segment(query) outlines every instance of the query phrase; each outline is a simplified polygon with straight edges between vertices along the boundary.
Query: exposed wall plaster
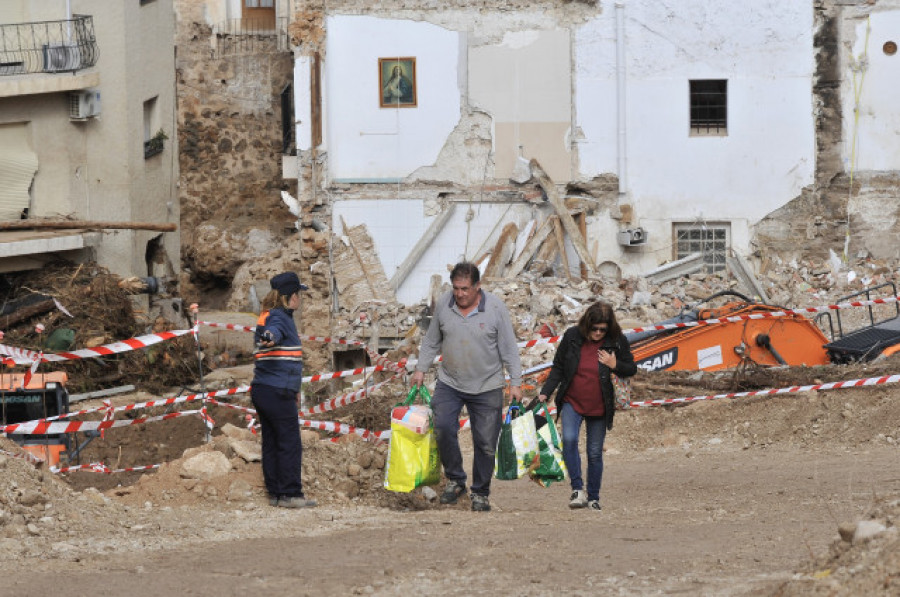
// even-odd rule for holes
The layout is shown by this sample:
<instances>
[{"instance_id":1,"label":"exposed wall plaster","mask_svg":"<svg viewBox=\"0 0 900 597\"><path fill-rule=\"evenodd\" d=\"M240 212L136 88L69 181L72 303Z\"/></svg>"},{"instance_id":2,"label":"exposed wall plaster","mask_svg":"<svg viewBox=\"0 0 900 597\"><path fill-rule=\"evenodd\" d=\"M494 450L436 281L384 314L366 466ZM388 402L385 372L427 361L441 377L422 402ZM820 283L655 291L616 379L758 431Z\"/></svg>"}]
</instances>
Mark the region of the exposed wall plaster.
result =
<instances>
[{"instance_id":1,"label":"exposed wall plaster","mask_svg":"<svg viewBox=\"0 0 900 597\"><path fill-rule=\"evenodd\" d=\"M876 23L900 20L900 1L818 0L814 4L816 19L816 76L813 92L816 121L816 183L795 199L763 219L756 227L755 245L761 255L779 255L785 260L806 255L823 258L831 251L849 258L864 254L876 258L897 258L898 216L900 206L895 161L900 149L897 145L900 111L895 101L900 56L886 57L881 49L888 37L900 44L897 27L871 27L868 48L865 47L866 25L870 18ZM860 120L854 118L857 91L860 98ZM852 152L854 135L857 150ZM858 88L854 87L854 72Z\"/></svg>"}]
</instances>

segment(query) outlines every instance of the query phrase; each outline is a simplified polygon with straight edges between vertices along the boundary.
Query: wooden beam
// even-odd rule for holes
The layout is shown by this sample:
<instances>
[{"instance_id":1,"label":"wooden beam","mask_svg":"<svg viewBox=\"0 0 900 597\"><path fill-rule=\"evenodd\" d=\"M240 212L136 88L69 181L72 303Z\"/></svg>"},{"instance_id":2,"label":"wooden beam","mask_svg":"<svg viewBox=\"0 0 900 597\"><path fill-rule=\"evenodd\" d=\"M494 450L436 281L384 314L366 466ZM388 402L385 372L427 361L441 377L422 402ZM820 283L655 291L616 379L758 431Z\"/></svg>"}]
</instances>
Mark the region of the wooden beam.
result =
<instances>
[{"instance_id":1,"label":"wooden beam","mask_svg":"<svg viewBox=\"0 0 900 597\"><path fill-rule=\"evenodd\" d=\"M353 241L351 237L350 231L342 215L341 220L343 234L347 237L347 241L359 265L367 284L371 291L373 297L378 297L378 294L373 283L372 278L366 267L363 259Z\"/></svg>"},{"instance_id":2,"label":"wooden beam","mask_svg":"<svg viewBox=\"0 0 900 597\"><path fill-rule=\"evenodd\" d=\"M172 223L128 222L96 221L72 220L59 220L55 221L43 220L13 220L0 222L0 231L32 229L124 229L147 230L165 232L172 232L177 230L177 225Z\"/></svg>"},{"instance_id":3,"label":"wooden beam","mask_svg":"<svg viewBox=\"0 0 900 597\"><path fill-rule=\"evenodd\" d=\"M51 299L47 299L21 308L7 315L3 316L2 321L3 329L7 329L27 319L36 315L48 312L55 308L55 302Z\"/></svg>"},{"instance_id":4,"label":"wooden beam","mask_svg":"<svg viewBox=\"0 0 900 597\"><path fill-rule=\"evenodd\" d=\"M554 223L554 235L558 245L558 249L563 266L566 273L566 277L571 280L573 279L570 269L567 254L565 249L564 234L561 223L558 218Z\"/></svg>"},{"instance_id":5,"label":"wooden beam","mask_svg":"<svg viewBox=\"0 0 900 597\"><path fill-rule=\"evenodd\" d=\"M310 84L310 101L311 135L311 144L312 148L318 148L322 143L322 121L321 98L321 61L319 52L315 52L311 57ZM297 125L292 125L295 129Z\"/></svg>"},{"instance_id":6,"label":"wooden beam","mask_svg":"<svg viewBox=\"0 0 900 597\"><path fill-rule=\"evenodd\" d=\"M517 259L511 265L505 275L508 277L516 277L525 267L525 266L552 230L551 218L547 218L540 226L535 234L528 241Z\"/></svg>"},{"instance_id":7,"label":"wooden beam","mask_svg":"<svg viewBox=\"0 0 900 597\"><path fill-rule=\"evenodd\" d=\"M584 212L581 212L574 215L574 221L577 223L582 239L586 239L586 216ZM580 275L582 279L586 279L588 275L588 265L583 256L580 265ZM591 264L593 261L585 244L585 251ZM579 255L581 257L580 252Z\"/></svg>"},{"instance_id":8,"label":"wooden beam","mask_svg":"<svg viewBox=\"0 0 900 597\"><path fill-rule=\"evenodd\" d=\"M538 268L542 268L540 273L550 268L553 263L558 252L558 247L554 234L555 228L558 224L558 218L555 214L548 218L549 234L544 240L531 263L530 269L534 271Z\"/></svg>"},{"instance_id":9,"label":"wooden beam","mask_svg":"<svg viewBox=\"0 0 900 597\"><path fill-rule=\"evenodd\" d=\"M446 209L435 218L410 252L399 266L389 281L390 286L396 291L411 272L413 268L428 248L454 212L455 207L455 203L449 203Z\"/></svg>"},{"instance_id":10,"label":"wooden beam","mask_svg":"<svg viewBox=\"0 0 900 597\"><path fill-rule=\"evenodd\" d=\"M536 159L532 159L530 163L533 175L551 203L563 227L568 234L577 253L590 272L595 271L595 266L586 246L585 237L574 220L569 213L564 201L559 195L553 182L539 164Z\"/></svg>"},{"instance_id":11,"label":"wooden beam","mask_svg":"<svg viewBox=\"0 0 900 597\"><path fill-rule=\"evenodd\" d=\"M509 222L504 227L496 243L482 277L498 277L502 276L504 267L509 260L514 249L516 236L518 235L518 226L513 222Z\"/></svg>"}]
</instances>

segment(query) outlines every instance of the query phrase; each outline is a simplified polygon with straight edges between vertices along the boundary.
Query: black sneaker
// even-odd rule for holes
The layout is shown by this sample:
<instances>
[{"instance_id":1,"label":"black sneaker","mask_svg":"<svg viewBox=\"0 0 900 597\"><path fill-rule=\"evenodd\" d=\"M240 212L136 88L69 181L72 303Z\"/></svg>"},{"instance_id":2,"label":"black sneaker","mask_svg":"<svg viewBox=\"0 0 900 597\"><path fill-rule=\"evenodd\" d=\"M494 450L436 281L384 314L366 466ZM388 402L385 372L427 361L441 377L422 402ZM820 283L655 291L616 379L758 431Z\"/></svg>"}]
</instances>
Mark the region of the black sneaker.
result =
<instances>
[{"instance_id":1,"label":"black sneaker","mask_svg":"<svg viewBox=\"0 0 900 597\"><path fill-rule=\"evenodd\" d=\"M458 498L466 492L465 483L461 483L456 481L450 480L445 487L440 497L440 504L455 504Z\"/></svg>"},{"instance_id":2,"label":"black sneaker","mask_svg":"<svg viewBox=\"0 0 900 597\"><path fill-rule=\"evenodd\" d=\"M472 510L485 512L491 510L488 496L477 494L472 494L471 496Z\"/></svg>"}]
</instances>

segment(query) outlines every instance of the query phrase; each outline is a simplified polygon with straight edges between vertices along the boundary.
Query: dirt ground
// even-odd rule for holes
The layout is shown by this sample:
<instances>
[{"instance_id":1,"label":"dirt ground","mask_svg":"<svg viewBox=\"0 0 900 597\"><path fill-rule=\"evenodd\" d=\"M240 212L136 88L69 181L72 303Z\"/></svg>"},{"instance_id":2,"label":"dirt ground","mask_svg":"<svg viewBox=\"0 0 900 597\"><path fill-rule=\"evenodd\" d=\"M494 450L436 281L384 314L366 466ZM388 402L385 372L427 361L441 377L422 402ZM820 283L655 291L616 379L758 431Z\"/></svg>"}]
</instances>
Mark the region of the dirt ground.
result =
<instances>
[{"instance_id":1,"label":"dirt ground","mask_svg":"<svg viewBox=\"0 0 900 597\"><path fill-rule=\"evenodd\" d=\"M648 408L620 413L608 437L601 514L567 509L567 484L542 488L527 480L493 482L492 513L471 513L467 497L454 507L431 503L420 490L404 496L381 489L386 448L350 436L335 443L304 433L304 477L307 494L321 502L317 509L295 512L266 505L259 464L237 456L222 431L227 425L239 440L254 442L237 411L213 410L218 425L212 442L205 444L203 427L194 416L114 430L85 449L84 460L103 459L110 467L168 461L158 472L106 475L86 472L54 475L17 458L0 456L7 483L0 489L0 568L4 594L26 596L53 593L146 596L164 594L215 596L279 591L299 595L343 594L694 595L900 595L900 447L900 398L895 384L784 396L717 400L684 406ZM735 382L733 375L653 374L641 378L637 398L720 393ZM900 368L900 359L862 366L753 372L772 387L886 374ZM220 450L228 457L232 470L212 479L183 478L185 456ZM888 529L868 541L844 541L838 533L870 519ZM469 434L460 434L469 462Z\"/></svg>"}]
</instances>

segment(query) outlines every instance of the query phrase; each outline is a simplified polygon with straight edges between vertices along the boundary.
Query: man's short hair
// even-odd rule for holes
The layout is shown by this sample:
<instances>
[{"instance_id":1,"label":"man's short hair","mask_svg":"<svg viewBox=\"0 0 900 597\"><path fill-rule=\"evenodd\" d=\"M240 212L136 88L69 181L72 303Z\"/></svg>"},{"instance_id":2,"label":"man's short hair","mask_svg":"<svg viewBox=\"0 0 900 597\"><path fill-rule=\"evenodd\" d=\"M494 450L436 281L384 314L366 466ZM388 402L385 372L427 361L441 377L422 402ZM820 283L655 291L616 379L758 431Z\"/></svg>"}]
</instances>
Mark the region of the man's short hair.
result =
<instances>
[{"instance_id":1,"label":"man's short hair","mask_svg":"<svg viewBox=\"0 0 900 597\"><path fill-rule=\"evenodd\" d=\"M474 285L478 283L480 279L480 273L477 266L475 264L468 262L460 262L455 265L450 274L450 278L451 282L460 278L468 278L470 282Z\"/></svg>"}]
</instances>

